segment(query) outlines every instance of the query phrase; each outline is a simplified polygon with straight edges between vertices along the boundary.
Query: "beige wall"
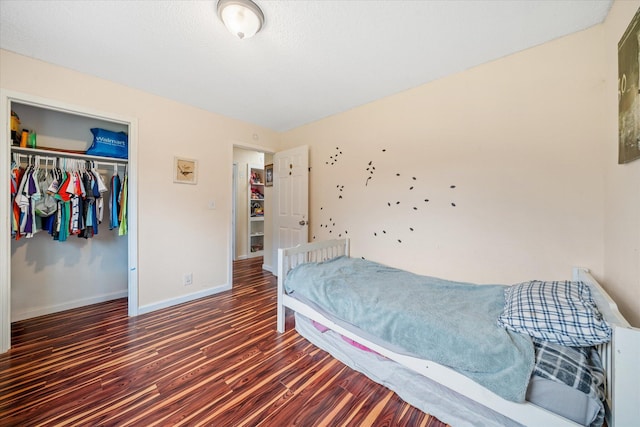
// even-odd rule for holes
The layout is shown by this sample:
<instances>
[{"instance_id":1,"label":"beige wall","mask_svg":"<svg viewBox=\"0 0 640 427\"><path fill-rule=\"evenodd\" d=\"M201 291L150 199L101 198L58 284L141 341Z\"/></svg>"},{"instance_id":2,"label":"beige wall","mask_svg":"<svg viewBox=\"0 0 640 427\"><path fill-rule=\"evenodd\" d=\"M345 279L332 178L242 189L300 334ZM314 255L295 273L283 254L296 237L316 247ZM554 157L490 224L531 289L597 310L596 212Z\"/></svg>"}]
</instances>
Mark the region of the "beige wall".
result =
<instances>
[{"instance_id":1,"label":"beige wall","mask_svg":"<svg viewBox=\"0 0 640 427\"><path fill-rule=\"evenodd\" d=\"M640 159L624 165L617 165L618 153L617 114L618 110L617 93L617 44L640 5L640 1L617 1L612 8L604 24L604 62L606 66L606 85L605 96L602 102L603 116L606 127L605 137L602 141L603 151L602 159L605 171L605 205L604 248L604 275L602 279L623 312L634 326L640 327Z\"/></svg>"},{"instance_id":2,"label":"beige wall","mask_svg":"<svg viewBox=\"0 0 640 427\"><path fill-rule=\"evenodd\" d=\"M291 131L283 134L283 147L309 144L311 161L310 194L311 238L317 240L342 236L353 237L352 254L425 274L475 282L510 283L531 279L562 279L570 277L572 266L588 266L620 300L624 314L640 327L638 264L639 219L638 210L638 169L640 163L623 167L615 165L617 109L615 102L615 78L610 62L616 60L615 42L628 23L638 3L615 5L616 24L607 23L510 56ZM622 211L626 223L612 225L611 217Z\"/></svg>"},{"instance_id":3,"label":"beige wall","mask_svg":"<svg viewBox=\"0 0 640 427\"><path fill-rule=\"evenodd\" d=\"M228 118L110 82L5 51L0 51L0 87L5 89L138 119L139 265L139 306L146 307L180 298L215 287L228 285L231 231L231 179L233 143L264 146L269 151L274 151L278 136L275 132L253 125ZM179 155L199 160L198 185L173 184L172 178L173 157ZM189 287L182 286L182 275L192 271L194 284ZM216 210L207 209L210 200L215 200Z\"/></svg>"}]
</instances>

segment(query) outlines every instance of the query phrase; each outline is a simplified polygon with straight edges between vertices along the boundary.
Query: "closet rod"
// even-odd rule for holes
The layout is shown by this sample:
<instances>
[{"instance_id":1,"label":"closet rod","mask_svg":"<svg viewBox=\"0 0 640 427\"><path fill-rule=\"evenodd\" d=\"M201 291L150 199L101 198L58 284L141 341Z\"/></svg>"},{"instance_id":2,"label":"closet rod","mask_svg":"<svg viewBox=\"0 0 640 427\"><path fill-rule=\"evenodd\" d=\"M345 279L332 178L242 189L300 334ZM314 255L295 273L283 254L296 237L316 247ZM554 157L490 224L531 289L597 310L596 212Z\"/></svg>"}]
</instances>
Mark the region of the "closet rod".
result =
<instances>
[{"instance_id":1,"label":"closet rod","mask_svg":"<svg viewBox=\"0 0 640 427\"><path fill-rule=\"evenodd\" d=\"M46 165L50 159L64 159L64 156L41 156L39 155L33 156L30 154L14 153L19 156L18 161L22 162L24 158L24 163L28 163L33 160L37 156L41 163L44 162ZM98 160L87 160L86 161L94 163L96 167L105 166L113 167L117 168L122 167L126 169L127 165L123 163L115 163L105 162ZM69 159L72 160L84 160L82 159ZM31 159L28 157L32 157Z\"/></svg>"},{"instance_id":2,"label":"closet rod","mask_svg":"<svg viewBox=\"0 0 640 427\"><path fill-rule=\"evenodd\" d=\"M21 163L23 158L26 164L37 157L41 162L47 162L52 159L62 159L69 158L66 156L51 156L35 155L19 153L14 153L18 156ZM123 167L126 168L127 164L110 162L106 162L101 160L97 160L83 159L73 158L73 160L84 160L92 162L98 166Z\"/></svg>"},{"instance_id":3,"label":"closet rod","mask_svg":"<svg viewBox=\"0 0 640 427\"><path fill-rule=\"evenodd\" d=\"M124 159L90 155L78 153L73 153L61 151L56 151L40 149L18 147L12 146L10 151L17 153L31 155L39 155L45 157L57 157L89 160L98 162L102 164L114 165L115 164L123 165L128 163L128 159Z\"/></svg>"}]
</instances>

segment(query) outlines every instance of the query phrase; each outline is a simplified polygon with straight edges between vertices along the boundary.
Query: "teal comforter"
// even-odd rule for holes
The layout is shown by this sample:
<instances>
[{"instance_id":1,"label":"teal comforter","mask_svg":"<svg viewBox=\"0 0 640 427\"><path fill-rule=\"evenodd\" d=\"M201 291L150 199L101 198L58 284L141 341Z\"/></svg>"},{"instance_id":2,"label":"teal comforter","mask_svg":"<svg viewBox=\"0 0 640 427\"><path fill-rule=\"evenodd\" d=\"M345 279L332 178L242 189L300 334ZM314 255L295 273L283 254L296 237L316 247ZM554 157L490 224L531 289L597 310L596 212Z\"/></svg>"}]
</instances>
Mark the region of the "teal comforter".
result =
<instances>
[{"instance_id":1,"label":"teal comforter","mask_svg":"<svg viewBox=\"0 0 640 427\"><path fill-rule=\"evenodd\" d=\"M288 293L299 294L322 307L334 316L376 336L386 342L402 347L412 354L447 366L467 376L505 399L518 402L524 401L526 390L534 364L534 350L530 338L498 327L496 322L504 303L504 285L477 285L449 281L415 274L357 258L339 257L326 262L301 264L289 272L285 286Z\"/></svg>"}]
</instances>

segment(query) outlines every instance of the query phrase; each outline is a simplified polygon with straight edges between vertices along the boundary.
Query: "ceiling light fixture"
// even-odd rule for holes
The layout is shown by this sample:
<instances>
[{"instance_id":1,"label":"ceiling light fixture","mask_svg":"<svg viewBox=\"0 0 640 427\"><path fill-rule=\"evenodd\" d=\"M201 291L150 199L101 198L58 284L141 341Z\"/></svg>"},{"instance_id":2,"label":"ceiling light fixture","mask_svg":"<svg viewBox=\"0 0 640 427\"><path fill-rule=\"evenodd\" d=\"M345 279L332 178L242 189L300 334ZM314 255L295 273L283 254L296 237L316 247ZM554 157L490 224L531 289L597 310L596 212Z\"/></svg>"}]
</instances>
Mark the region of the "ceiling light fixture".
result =
<instances>
[{"instance_id":1,"label":"ceiling light fixture","mask_svg":"<svg viewBox=\"0 0 640 427\"><path fill-rule=\"evenodd\" d=\"M249 38L256 34L261 29L264 22L264 16L260 8L252 0L219 0L217 6L217 12L219 17L230 32L241 39Z\"/></svg>"}]
</instances>

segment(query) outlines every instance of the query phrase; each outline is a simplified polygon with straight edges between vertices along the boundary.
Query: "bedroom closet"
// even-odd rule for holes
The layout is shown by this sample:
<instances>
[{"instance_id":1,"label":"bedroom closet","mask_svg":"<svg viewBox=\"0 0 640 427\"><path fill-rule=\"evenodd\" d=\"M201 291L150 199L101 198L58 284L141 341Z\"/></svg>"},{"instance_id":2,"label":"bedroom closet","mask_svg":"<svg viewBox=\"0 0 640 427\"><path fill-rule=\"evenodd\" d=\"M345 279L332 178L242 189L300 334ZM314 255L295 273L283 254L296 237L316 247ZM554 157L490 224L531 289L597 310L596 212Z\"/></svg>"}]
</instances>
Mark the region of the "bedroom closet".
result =
<instances>
[{"instance_id":1,"label":"bedroom closet","mask_svg":"<svg viewBox=\"0 0 640 427\"><path fill-rule=\"evenodd\" d=\"M131 154L135 145L136 125L133 120L18 94L3 93L3 115L9 128L15 129L18 119L19 135L26 131L27 144L11 136L3 140L2 185L15 196L23 194L22 211L14 212L13 202L3 216L10 218L3 225L0 237L8 246L9 257L3 257L0 267L8 277L0 286L0 303L7 316L2 316L2 338L0 353L8 349L11 322L123 297L129 297L129 315L137 315L137 195L135 183L135 159L130 154L128 159L85 155L93 140L91 129L102 129L114 132L125 132L129 137L128 150ZM58 185L69 185L65 192L48 191L39 188L46 186L52 191ZM33 143L29 139L31 133L35 135ZM6 119L12 114L13 123ZM63 202L67 195L72 201ZM7 201L12 194L6 194Z\"/></svg>"}]
</instances>

